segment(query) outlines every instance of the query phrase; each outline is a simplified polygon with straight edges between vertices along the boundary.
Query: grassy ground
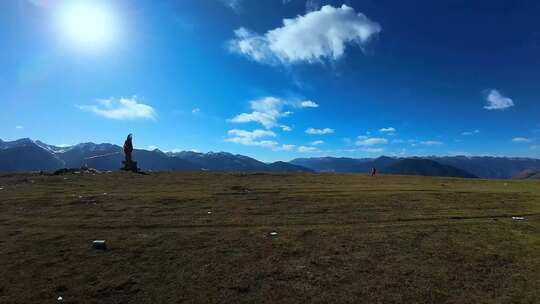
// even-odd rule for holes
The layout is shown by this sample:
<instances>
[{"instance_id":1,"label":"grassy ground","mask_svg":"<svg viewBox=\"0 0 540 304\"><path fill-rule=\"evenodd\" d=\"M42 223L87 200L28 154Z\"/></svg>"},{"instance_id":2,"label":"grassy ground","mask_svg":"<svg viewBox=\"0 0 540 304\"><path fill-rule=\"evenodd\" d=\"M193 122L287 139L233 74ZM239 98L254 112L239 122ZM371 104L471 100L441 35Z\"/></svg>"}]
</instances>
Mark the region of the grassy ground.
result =
<instances>
[{"instance_id":1,"label":"grassy ground","mask_svg":"<svg viewBox=\"0 0 540 304\"><path fill-rule=\"evenodd\" d=\"M59 295L67 303L540 303L540 181L496 181L414 177L382 176L375 178L349 174L290 174L156 173L148 176L123 173L112 174L49 176L29 175L1 175L0 183L0 303L54 303ZM107 252L92 249L91 240L106 239L110 248ZM512 221L514 215L527 217L527 221Z\"/></svg>"}]
</instances>

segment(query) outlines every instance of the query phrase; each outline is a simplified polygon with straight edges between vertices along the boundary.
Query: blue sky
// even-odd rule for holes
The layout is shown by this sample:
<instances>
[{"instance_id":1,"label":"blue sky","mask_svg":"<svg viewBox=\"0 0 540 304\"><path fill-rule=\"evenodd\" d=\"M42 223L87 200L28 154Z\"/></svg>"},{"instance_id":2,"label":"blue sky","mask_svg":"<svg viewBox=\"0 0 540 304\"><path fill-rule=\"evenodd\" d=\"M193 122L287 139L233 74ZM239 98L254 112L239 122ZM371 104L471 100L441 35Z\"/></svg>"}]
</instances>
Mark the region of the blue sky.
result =
<instances>
[{"instance_id":1,"label":"blue sky","mask_svg":"<svg viewBox=\"0 0 540 304\"><path fill-rule=\"evenodd\" d=\"M163 150L225 151L247 155L266 161L315 156L375 157L381 155L473 155L540 156L540 18L540 3L536 1L421 1L361 0L357 1L275 0L111 1L15 0L0 2L0 137L4 140L28 137L59 145L91 141L121 144L127 133L133 132L135 147L148 149L156 147Z\"/></svg>"}]
</instances>

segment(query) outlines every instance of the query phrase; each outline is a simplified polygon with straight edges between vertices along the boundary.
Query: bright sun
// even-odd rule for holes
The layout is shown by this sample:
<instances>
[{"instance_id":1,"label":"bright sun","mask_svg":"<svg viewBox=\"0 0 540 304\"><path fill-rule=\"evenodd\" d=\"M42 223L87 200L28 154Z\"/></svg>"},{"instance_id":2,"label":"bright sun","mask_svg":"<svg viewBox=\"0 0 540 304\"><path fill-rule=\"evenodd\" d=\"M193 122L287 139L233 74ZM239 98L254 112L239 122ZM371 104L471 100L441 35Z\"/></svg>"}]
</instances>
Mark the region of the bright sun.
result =
<instances>
[{"instance_id":1,"label":"bright sun","mask_svg":"<svg viewBox=\"0 0 540 304\"><path fill-rule=\"evenodd\" d=\"M84 1L86 2L73 1L62 7L58 18L61 32L68 42L87 49L101 49L111 44L114 40L118 30L115 18L112 13L111 9L100 2L96 2Z\"/></svg>"}]
</instances>

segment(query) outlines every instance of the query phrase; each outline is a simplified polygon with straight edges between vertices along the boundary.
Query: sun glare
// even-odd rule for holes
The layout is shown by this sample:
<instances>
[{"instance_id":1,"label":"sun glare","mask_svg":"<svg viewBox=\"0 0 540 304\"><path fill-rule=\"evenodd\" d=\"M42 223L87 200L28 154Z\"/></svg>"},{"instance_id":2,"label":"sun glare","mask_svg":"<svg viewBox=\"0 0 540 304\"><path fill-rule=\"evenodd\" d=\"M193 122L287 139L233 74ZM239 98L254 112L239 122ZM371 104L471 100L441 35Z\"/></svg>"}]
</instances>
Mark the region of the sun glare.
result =
<instances>
[{"instance_id":1,"label":"sun glare","mask_svg":"<svg viewBox=\"0 0 540 304\"><path fill-rule=\"evenodd\" d=\"M117 35L118 27L117 23L110 7L105 6L101 3L81 2L71 2L62 7L58 18L60 29L67 42L86 49L96 50L106 47L112 43Z\"/></svg>"}]
</instances>

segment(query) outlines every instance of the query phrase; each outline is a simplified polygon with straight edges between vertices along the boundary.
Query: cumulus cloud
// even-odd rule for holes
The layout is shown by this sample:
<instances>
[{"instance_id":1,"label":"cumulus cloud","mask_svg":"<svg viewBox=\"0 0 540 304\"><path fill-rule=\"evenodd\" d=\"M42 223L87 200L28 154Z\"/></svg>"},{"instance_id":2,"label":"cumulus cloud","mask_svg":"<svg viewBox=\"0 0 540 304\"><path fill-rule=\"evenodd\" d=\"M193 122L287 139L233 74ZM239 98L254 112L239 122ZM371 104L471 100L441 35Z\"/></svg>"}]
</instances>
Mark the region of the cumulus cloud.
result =
<instances>
[{"instance_id":1,"label":"cumulus cloud","mask_svg":"<svg viewBox=\"0 0 540 304\"><path fill-rule=\"evenodd\" d=\"M297 151L301 153L308 153L319 152L319 149L315 147L305 146L301 146L299 147L298 147Z\"/></svg>"},{"instance_id":2,"label":"cumulus cloud","mask_svg":"<svg viewBox=\"0 0 540 304\"><path fill-rule=\"evenodd\" d=\"M286 125L281 125L280 127L283 131L288 132L292 131L292 128Z\"/></svg>"},{"instance_id":3,"label":"cumulus cloud","mask_svg":"<svg viewBox=\"0 0 540 304\"><path fill-rule=\"evenodd\" d=\"M228 131L229 138L226 138L225 141L238 144L250 146L257 146L267 148L274 150L280 150L289 151L294 149L295 145L291 145L285 144L281 145L277 142L273 140L268 139L268 137L275 138L277 135L272 131L268 130L264 130L258 129L253 131L249 131L236 129L233 129Z\"/></svg>"},{"instance_id":4,"label":"cumulus cloud","mask_svg":"<svg viewBox=\"0 0 540 304\"><path fill-rule=\"evenodd\" d=\"M528 143L532 141L531 139L523 137L516 137L512 139L512 142L517 143Z\"/></svg>"},{"instance_id":5,"label":"cumulus cloud","mask_svg":"<svg viewBox=\"0 0 540 304\"><path fill-rule=\"evenodd\" d=\"M461 133L461 135L466 136L470 136L475 135L480 133L480 130L474 130L472 131L466 131Z\"/></svg>"},{"instance_id":6,"label":"cumulus cloud","mask_svg":"<svg viewBox=\"0 0 540 304\"><path fill-rule=\"evenodd\" d=\"M388 140L384 138L371 137L365 136L359 136L357 141L356 144L356 145L361 146L371 146L376 145L387 144L388 142Z\"/></svg>"},{"instance_id":7,"label":"cumulus cloud","mask_svg":"<svg viewBox=\"0 0 540 304\"><path fill-rule=\"evenodd\" d=\"M323 140L318 140L311 142L311 145L321 145L325 143Z\"/></svg>"},{"instance_id":8,"label":"cumulus cloud","mask_svg":"<svg viewBox=\"0 0 540 304\"><path fill-rule=\"evenodd\" d=\"M269 31L262 35L242 27L234 31L235 38L228 42L230 51L246 56L260 63L274 64L313 63L322 62L326 60L332 61L340 58L344 55L347 45L356 45L363 49L372 38L381 31L381 26L361 13L346 5L335 7L327 5L317 10L311 11L302 16L291 19L284 19L282 26Z\"/></svg>"},{"instance_id":9,"label":"cumulus cloud","mask_svg":"<svg viewBox=\"0 0 540 304\"><path fill-rule=\"evenodd\" d=\"M379 132L384 133L395 133L396 131L396 129L392 127L386 127L388 128L383 128L379 129Z\"/></svg>"},{"instance_id":10,"label":"cumulus cloud","mask_svg":"<svg viewBox=\"0 0 540 304\"><path fill-rule=\"evenodd\" d=\"M316 108L320 106L316 103L310 100L305 100L307 101L303 101L300 103L300 107L303 108Z\"/></svg>"},{"instance_id":11,"label":"cumulus cloud","mask_svg":"<svg viewBox=\"0 0 540 304\"><path fill-rule=\"evenodd\" d=\"M243 113L238 115L231 119L231 122L238 123L257 122L264 126L265 128L270 129L279 125L278 120L283 117L289 116L293 112L283 111L283 105L286 103L282 100L274 97L264 97L264 98L252 101L250 103L252 111L251 113Z\"/></svg>"},{"instance_id":12,"label":"cumulus cloud","mask_svg":"<svg viewBox=\"0 0 540 304\"><path fill-rule=\"evenodd\" d=\"M109 119L122 120L131 120L144 119L153 120L157 119L157 112L150 106L139 102L136 96L131 98L107 99L100 99L96 101L96 104L92 105L82 105L77 107L81 110L91 112L95 114Z\"/></svg>"},{"instance_id":13,"label":"cumulus cloud","mask_svg":"<svg viewBox=\"0 0 540 304\"><path fill-rule=\"evenodd\" d=\"M258 129L253 131L249 131L236 129L233 129L228 131L229 138L226 138L225 141L245 145L258 146L274 148L279 144L275 141L269 140L263 140L262 138L272 137L276 137L276 134L274 132L267 130L262 130Z\"/></svg>"},{"instance_id":14,"label":"cumulus cloud","mask_svg":"<svg viewBox=\"0 0 540 304\"><path fill-rule=\"evenodd\" d=\"M427 140L429 141L421 141L420 144L422 145L431 146L435 146L442 145L443 143L439 141Z\"/></svg>"},{"instance_id":15,"label":"cumulus cloud","mask_svg":"<svg viewBox=\"0 0 540 304\"><path fill-rule=\"evenodd\" d=\"M508 108L514 106L514 103L512 99L508 97L502 95L499 91L494 89L489 89L486 95L486 99L487 103L484 107L484 109L489 110L503 110Z\"/></svg>"},{"instance_id":16,"label":"cumulus cloud","mask_svg":"<svg viewBox=\"0 0 540 304\"><path fill-rule=\"evenodd\" d=\"M312 135L319 135L330 134L334 133L334 129L329 128L319 129L311 128L307 128L309 129L306 129L305 133Z\"/></svg>"}]
</instances>

